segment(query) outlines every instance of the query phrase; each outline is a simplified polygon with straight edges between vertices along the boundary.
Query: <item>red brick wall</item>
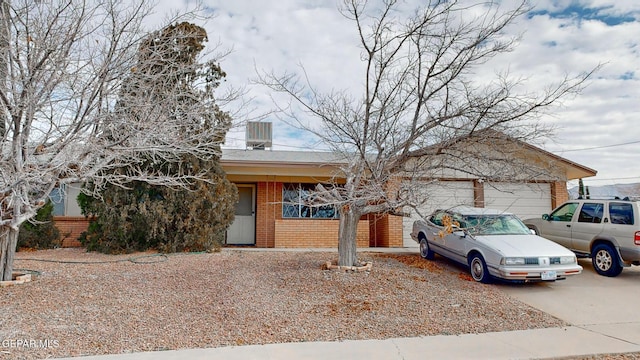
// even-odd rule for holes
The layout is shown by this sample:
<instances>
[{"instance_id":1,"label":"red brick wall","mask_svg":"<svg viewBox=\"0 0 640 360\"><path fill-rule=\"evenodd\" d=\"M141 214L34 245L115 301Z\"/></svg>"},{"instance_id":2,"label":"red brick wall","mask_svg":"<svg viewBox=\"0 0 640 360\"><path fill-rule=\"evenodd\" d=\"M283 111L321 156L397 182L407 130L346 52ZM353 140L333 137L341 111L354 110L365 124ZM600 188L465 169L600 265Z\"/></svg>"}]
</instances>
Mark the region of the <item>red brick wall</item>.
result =
<instances>
[{"instance_id":1,"label":"red brick wall","mask_svg":"<svg viewBox=\"0 0 640 360\"><path fill-rule=\"evenodd\" d=\"M256 194L256 247L337 247L338 220L286 219L282 219L282 194L283 184L279 182L258 182ZM402 247L402 218L398 216L381 215L383 216L370 215L363 217L358 227L358 247L380 246L395 247Z\"/></svg>"},{"instance_id":2,"label":"red brick wall","mask_svg":"<svg viewBox=\"0 0 640 360\"><path fill-rule=\"evenodd\" d=\"M256 203L256 247L275 247L275 226L276 220L282 219L282 191L283 185L279 182L260 182L257 184Z\"/></svg>"},{"instance_id":3,"label":"red brick wall","mask_svg":"<svg viewBox=\"0 0 640 360\"><path fill-rule=\"evenodd\" d=\"M374 247L403 247L402 232L402 217L385 214L380 215L374 214L369 214L368 217L370 221L370 239L369 246Z\"/></svg>"},{"instance_id":4,"label":"red brick wall","mask_svg":"<svg viewBox=\"0 0 640 360\"><path fill-rule=\"evenodd\" d=\"M559 181L551 183L551 194L552 208L554 209L561 204L569 199L569 196L566 181Z\"/></svg>"},{"instance_id":5,"label":"red brick wall","mask_svg":"<svg viewBox=\"0 0 640 360\"><path fill-rule=\"evenodd\" d=\"M275 221L275 248L298 248L302 247L309 248L325 248L330 247L337 248L338 244L338 233L339 221L335 220L289 219L281 219ZM357 247L362 248L369 247L369 222L361 219L358 225L357 240Z\"/></svg>"},{"instance_id":6,"label":"red brick wall","mask_svg":"<svg viewBox=\"0 0 640 360\"><path fill-rule=\"evenodd\" d=\"M403 247L403 217L399 216L388 215L388 247Z\"/></svg>"},{"instance_id":7,"label":"red brick wall","mask_svg":"<svg viewBox=\"0 0 640 360\"><path fill-rule=\"evenodd\" d=\"M338 220L287 219L282 219L282 182L258 182L256 190L256 247L337 247ZM372 214L363 218L358 226L357 247L381 246L388 247L402 247L402 218L398 216L391 216L387 215L377 216ZM87 229L89 222L85 217L54 217L54 222L60 231L63 238L62 247L77 247L82 246L77 239L83 231Z\"/></svg>"},{"instance_id":8,"label":"red brick wall","mask_svg":"<svg viewBox=\"0 0 640 360\"><path fill-rule=\"evenodd\" d=\"M68 216L55 216L53 220L61 235L62 241L62 247L80 247L82 246L78 239L82 232L86 231L89 224L89 220L83 216L78 216L74 217Z\"/></svg>"}]
</instances>

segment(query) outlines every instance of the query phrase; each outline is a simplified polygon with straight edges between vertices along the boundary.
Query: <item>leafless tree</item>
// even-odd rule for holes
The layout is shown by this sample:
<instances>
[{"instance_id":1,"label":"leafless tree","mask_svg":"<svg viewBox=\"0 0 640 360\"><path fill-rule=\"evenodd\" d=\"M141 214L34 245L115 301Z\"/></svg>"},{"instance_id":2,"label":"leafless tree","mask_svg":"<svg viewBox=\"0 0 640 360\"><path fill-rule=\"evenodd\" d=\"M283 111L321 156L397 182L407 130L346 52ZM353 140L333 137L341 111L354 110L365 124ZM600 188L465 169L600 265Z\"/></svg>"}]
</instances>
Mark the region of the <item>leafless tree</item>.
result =
<instances>
[{"instance_id":1,"label":"leafless tree","mask_svg":"<svg viewBox=\"0 0 640 360\"><path fill-rule=\"evenodd\" d=\"M526 1L508 4L515 7L503 9L498 1L486 1L472 4L468 1L431 1L409 12L405 2L394 0L371 1L361 0L344 0L341 10L344 16L353 21L359 37L365 69L361 96L353 96L345 91L322 93L295 74L261 73L259 82L278 92L289 94L292 102L279 106L297 125L310 131L335 152L343 154L346 164L341 170L347 181L342 185L319 186L314 198L317 202L334 204L339 210L339 264L350 266L357 263L356 246L357 224L362 215L370 213L400 213L404 207L416 207L427 199L419 195L426 181L457 173L483 179L537 177L549 169L519 162L509 153L521 151L518 145L549 134L550 129L540 124L537 118L564 97L578 93L592 72L562 78L550 83L544 90L534 93L524 91L525 80L498 73L492 81L480 83L477 79L482 66L496 56L510 51L517 45L518 37L505 37L505 29L530 10ZM302 118L294 109L306 111Z\"/></svg>"},{"instance_id":2,"label":"leafless tree","mask_svg":"<svg viewBox=\"0 0 640 360\"><path fill-rule=\"evenodd\" d=\"M20 224L34 216L54 188L65 184L89 181L98 188L107 183L125 186L128 181L137 180L157 185L180 186L198 179L198 174L176 171L181 165L180 160L188 155L204 159L219 155L220 144L230 124L213 124L202 116L213 109L208 104L197 104L184 100L193 93L183 92L183 87L163 85L163 80L172 81L171 71L202 71L195 62L192 69L167 67L167 71L155 71L153 61L163 58L162 54L139 56L140 42L151 32L144 26L151 16L154 4L148 1L98 0L77 1L73 0L5 0L0 3L0 148L0 280L10 280ZM193 18L200 10L195 10L166 19L165 25ZM164 172L162 166L147 166L151 162L175 163L169 174ZM224 106L225 98L218 98L215 106ZM114 110L122 109L125 101L129 113ZM158 92L164 92L159 102ZM129 86L122 92L124 82ZM190 107L179 106L188 102Z\"/></svg>"}]
</instances>

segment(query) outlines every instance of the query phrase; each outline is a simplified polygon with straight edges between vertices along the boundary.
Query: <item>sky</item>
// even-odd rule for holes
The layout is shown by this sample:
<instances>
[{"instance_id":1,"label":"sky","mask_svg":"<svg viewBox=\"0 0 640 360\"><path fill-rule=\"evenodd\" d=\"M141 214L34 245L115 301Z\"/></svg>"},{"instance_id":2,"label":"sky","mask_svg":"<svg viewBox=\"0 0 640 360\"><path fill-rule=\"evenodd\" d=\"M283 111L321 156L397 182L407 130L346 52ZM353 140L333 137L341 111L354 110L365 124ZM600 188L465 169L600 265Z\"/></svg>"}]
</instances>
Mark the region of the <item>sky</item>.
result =
<instances>
[{"instance_id":1,"label":"sky","mask_svg":"<svg viewBox=\"0 0 640 360\"><path fill-rule=\"evenodd\" d=\"M533 145L598 171L598 176L584 179L587 186L640 182L640 0L532 0L534 9L507 29L508 33L523 35L515 50L503 55L486 65L488 72L503 70L526 75L532 88L563 76L588 71L599 64L604 65L589 81L587 86L579 96L566 99L548 115L540 118L539 122L555 125L555 135L543 143ZM242 87L246 89L252 115L263 114L274 108L271 90L255 84L256 70L300 73L302 64L311 83L320 90L344 89L358 93L357 85L362 83L363 71L356 29L353 22L343 17L337 10L341 0L203 0L211 19L203 24L209 35L210 45L220 44L219 48L232 50L220 62L227 75L227 86ZM310 150L319 146L313 138L285 124L272 115L264 120L273 121L273 150ZM239 127L228 134L226 147L244 148L244 128ZM160 0L160 8L188 6L189 2ZM426 1L406 0L417 4Z\"/></svg>"}]
</instances>

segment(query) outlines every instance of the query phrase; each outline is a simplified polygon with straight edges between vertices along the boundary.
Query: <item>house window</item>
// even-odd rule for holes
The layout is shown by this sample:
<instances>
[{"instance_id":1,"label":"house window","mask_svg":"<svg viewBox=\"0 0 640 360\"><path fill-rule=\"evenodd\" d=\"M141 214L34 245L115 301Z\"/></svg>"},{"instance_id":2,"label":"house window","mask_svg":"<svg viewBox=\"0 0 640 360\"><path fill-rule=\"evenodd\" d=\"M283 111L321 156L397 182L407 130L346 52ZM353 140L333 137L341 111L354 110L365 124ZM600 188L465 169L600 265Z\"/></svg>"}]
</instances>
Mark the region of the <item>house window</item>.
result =
<instances>
[{"instance_id":1,"label":"house window","mask_svg":"<svg viewBox=\"0 0 640 360\"><path fill-rule=\"evenodd\" d=\"M53 189L49 195L49 197L54 206L53 213L54 216L62 216L66 215L65 212L65 192L64 185L60 185L60 186Z\"/></svg>"},{"instance_id":2,"label":"house window","mask_svg":"<svg viewBox=\"0 0 640 360\"><path fill-rule=\"evenodd\" d=\"M282 218L304 218L327 219L334 219L338 217L338 213L333 205L312 205L311 194L316 186L313 184L285 183L283 186L283 197Z\"/></svg>"}]
</instances>

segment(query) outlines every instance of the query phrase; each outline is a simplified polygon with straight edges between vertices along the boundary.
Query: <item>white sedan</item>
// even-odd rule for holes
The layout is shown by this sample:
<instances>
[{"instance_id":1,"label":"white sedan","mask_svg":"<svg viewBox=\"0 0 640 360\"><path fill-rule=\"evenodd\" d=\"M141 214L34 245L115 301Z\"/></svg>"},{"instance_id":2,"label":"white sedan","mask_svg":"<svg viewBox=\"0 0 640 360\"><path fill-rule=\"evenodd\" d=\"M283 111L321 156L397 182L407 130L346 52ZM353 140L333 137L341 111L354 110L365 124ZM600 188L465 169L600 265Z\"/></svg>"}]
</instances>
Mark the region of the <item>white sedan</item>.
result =
<instances>
[{"instance_id":1,"label":"white sedan","mask_svg":"<svg viewBox=\"0 0 640 360\"><path fill-rule=\"evenodd\" d=\"M460 206L445 210L437 210L426 219L414 222L411 237L420 244L420 255L426 259L433 259L435 253L468 266L473 279L487 284L493 277L506 280L527 281L552 281L564 279L568 276L580 274L582 270L573 252L560 245L534 234L515 215L491 209L466 207Z\"/></svg>"}]
</instances>

